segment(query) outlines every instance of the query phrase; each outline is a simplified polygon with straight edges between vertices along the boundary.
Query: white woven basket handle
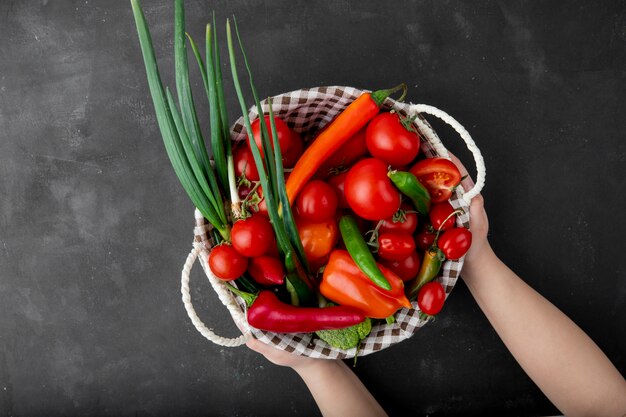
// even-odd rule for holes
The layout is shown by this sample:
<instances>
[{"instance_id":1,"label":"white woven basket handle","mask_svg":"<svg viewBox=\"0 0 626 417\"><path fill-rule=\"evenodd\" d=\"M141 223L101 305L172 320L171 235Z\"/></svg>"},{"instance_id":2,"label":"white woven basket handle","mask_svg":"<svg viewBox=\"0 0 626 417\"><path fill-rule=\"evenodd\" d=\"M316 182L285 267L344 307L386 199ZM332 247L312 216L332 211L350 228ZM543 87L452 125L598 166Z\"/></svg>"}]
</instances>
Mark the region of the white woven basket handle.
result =
<instances>
[{"instance_id":1,"label":"white woven basket handle","mask_svg":"<svg viewBox=\"0 0 626 417\"><path fill-rule=\"evenodd\" d=\"M474 158L477 171L477 176L475 186L464 193L463 197L469 205L472 198L479 194L485 183L486 170L483 157L479 149L465 128L457 121L447 113L433 106L422 104L411 104L408 109L411 114L423 113L432 115L440 119L453 128L463 139ZM416 117L415 122L433 146L439 155L443 157L449 158L449 154L437 136L428 125Z\"/></svg>"},{"instance_id":2,"label":"white woven basket handle","mask_svg":"<svg viewBox=\"0 0 626 417\"><path fill-rule=\"evenodd\" d=\"M252 336L247 329L241 336L234 338L226 338L217 335L203 323L196 313L192 304L189 287L190 273L193 265L198 257L203 251L203 247L201 243L195 242L194 247L189 254L183 267L181 279L181 290L183 302L188 315L197 330L208 340L218 345L228 347L236 347L245 343ZM227 307L236 323L240 325L246 323L246 319L234 298L230 294L228 289L211 274L207 274L211 283L215 290L221 302Z\"/></svg>"}]
</instances>

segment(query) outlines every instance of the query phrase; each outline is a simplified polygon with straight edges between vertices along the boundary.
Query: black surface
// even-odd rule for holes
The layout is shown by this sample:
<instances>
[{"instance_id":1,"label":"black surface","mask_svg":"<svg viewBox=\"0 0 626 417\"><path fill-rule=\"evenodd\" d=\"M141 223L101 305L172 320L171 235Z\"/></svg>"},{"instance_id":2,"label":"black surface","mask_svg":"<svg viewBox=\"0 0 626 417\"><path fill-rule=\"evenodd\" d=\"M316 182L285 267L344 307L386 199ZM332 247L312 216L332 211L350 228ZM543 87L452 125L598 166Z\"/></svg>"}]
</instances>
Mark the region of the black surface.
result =
<instances>
[{"instance_id":1,"label":"black surface","mask_svg":"<svg viewBox=\"0 0 626 417\"><path fill-rule=\"evenodd\" d=\"M179 297L179 273L192 241L193 209L173 174L159 137L129 1L1 1L0 17L0 414L17 416L316 415L315 404L294 372L273 366L246 348L222 349L201 338L188 319ZM484 194L491 224L491 241L498 254L525 280L570 316L596 341L623 374L626 370L626 294L624 260L625 94L626 9L623 1L503 2L257 1L187 1L188 30L198 41L214 7L219 23L236 14L261 96L312 86L343 85L379 89L405 81L410 85L408 100L435 105L449 112L468 128L485 155L488 176ZM558 413L513 360L476 305L462 282L458 284L439 320L400 345L359 360L356 372L392 415L549 415ZM165 80L172 86L172 1L143 1ZM198 269L193 273L193 295L203 320L231 337L237 332ZM435 122L444 143L472 165L469 155L450 131ZM229 76L225 79L232 116L237 108Z\"/></svg>"}]
</instances>

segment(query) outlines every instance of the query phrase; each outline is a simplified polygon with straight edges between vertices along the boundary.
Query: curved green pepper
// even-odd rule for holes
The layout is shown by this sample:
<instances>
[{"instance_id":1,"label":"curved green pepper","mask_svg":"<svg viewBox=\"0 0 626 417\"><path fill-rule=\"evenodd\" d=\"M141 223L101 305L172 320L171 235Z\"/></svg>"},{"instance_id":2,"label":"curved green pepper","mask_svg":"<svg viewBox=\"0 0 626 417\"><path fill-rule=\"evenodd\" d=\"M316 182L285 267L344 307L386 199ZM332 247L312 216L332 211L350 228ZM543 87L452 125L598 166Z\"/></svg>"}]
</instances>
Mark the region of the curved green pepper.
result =
<instances>
[{"instance_id":1,"label":"curved green pepper","mask_svg":"<svg viewBox=\"0 0 626 417\"><path fill-rule=\"evenodd\" d=\"M388 172L388 176L397 188L405 195L410 198L418 212L423 215L427 215L430 209L431 203L431 199L428 191L411 172L393 170Z\"/></svg>"},{"instance_id":2,"label":"curved green pepper","mask_svg":"<svg viewBox=\"0 0 626 417\"><path fill-rule=\"evenodd\" d=\"M407 288L407 292L409 299L414 299L422 286L431 281L436 277L440 270L445 257L440 249L436 247L432 247L425 251L420 270L416 278Z\"/></svg>"},{"instance_id":3,"label":"curved green pepper","mask_svg":"<svg viewBox=\"0 0 626 417\"><path fill-rule=\"evenodd\" d=\"M362 235L354 218L349 215L343 215L339 221L339 228L345 245L348 252L360 270L372 280L375 284L384 289L391 290L391 286L389 282L378 267L375 260L366 243Z\"/></svg>"}]
</instances>

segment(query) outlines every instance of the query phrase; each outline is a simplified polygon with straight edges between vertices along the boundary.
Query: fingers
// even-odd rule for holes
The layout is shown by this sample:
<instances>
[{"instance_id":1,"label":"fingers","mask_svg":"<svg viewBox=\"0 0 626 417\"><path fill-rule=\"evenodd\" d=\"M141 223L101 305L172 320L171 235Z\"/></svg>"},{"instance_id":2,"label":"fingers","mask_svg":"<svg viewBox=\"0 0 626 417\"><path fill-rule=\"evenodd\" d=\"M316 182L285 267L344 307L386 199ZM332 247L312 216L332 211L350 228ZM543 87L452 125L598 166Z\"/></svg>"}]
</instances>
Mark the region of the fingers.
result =
<instances>
[{"instance_id":1,"label":"fingers","mask_svg":"<svg viewBox=\"0 0 626 417\"><path fill-rule=\"evenodd\" d=\"M270 348L267 345L254 338L250 338L246 343L247 347L254 351L258 353L263 354L267 353L267 348Z\"/></svg>"}]
</instances>

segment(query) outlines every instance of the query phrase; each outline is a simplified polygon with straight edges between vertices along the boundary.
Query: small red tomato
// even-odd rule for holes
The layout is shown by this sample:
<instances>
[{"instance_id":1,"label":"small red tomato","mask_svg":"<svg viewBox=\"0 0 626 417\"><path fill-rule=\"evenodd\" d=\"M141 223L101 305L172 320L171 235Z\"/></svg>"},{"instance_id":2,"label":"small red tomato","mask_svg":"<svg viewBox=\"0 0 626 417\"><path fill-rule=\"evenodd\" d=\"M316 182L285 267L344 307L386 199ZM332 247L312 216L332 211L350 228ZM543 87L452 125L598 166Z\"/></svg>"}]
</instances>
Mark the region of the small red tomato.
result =
<instances>
[{"instance_id":1,"label":"small red tomato","mask_svg":"<svg viewBox=\"0 0 626 417\"><path fill-rule=\"evenodd\" d=\"M222 244L213 248L210 253L208 259L209 268L215 276L224 281L230 281L238 278L246 271L248 264L248 259L237 251L230 245L226 244Z\"/></svg>"},{"instance_id":2,"label":"small red tomato","mask_svg":"<svg viewBox=\"0 0 626 417\"><path fill-rule=\"evenodd\" d=\"M338 198L334 189L328 184L320 180L312 180L306 184L302 190L298 195L295 203L298 215L303 219L312 222L317 223L325 221L334 216L338 205Z\"/></svg>"},{"instance_id":3,"label":"small red tomato","mask_svg":"<svg viewBox=\"0 0 626 417\"><path fill-rule=\"evenodd\" d=\"M278 139L281 151L284 156L290 149L293 143L293 138L292 131L285 122L278 118L274 117ZM251 127L252 133L261 155L264 156L262 147L260 119L258 118L252 122ZM267 127L271 146L274 148L270 124L270 117L266 114L264 117Z\"/></svg>"},{"instance_id":4,"label":"small red tomato","mask_svg":"<svg viewBox=\"0 0 626 417\"><path fill-rule=\"evenodd\" d=\"M416 247L424 251L429 249L433 244L435 240L435 234L425 230L417 234L415 238Z\"/></svg>"},{"instance_id":5,"label":"small red tomato","mask_svg":"<svg viewBox=\"0 0 626 417\"><path fill-rule=\"evenodd\" d=\"M236 221L233 226L231 232L231 241L234 248L243 255L249 257L256 257L264 254L270 249L275 239L273 229L270 222L266 217L259 215L254 215L245 219Z\"/></svg>"},{"instance_id":6,"label":"small red tomato","mask_svg":"<svg viewBox=\"0 0 626 417\"><path fill-rule=\"evenodd\" d=\"M317 260L324 258L329 255L337 242L339 234L336 219L332 218L320 223L313 223L296 216L296 224L306 257L311 264L315 264Z\"/></svg>"},{"instance_id":7,"label":"small red tomato","mask_svg":"<svg viewBox=\"0 0 626 417\"><path fill-rule=\"evenodd\" d=\"M303 152L303 141L299 134L292 131L292 143L289 149L285 151L281 149L283 164L283 168L293 168L296 164Z\"/></svg>"},{"instance_id":8,"label":"small red tomato","mask_svg":"<svg viewBox=\"0 0 626 417\"><path fill-rule=\"evenodd\" d=\"M394 214L400 206L401 201L399 192L392 183L387 174L387 164L380 159L372 158L368 158L358 162L349 170L345 183L345 195L351 209L359 216L367 220L381 220Z\"/></svg>"},{"instance_id":9,"label":"small red tomato","mask_svg":"<svg viewBox=\"0 0 626 417\"><path fill-rule=\"evenodd\" d=\"M382 258L389 260L403 260L413 252L415 251L415 243L411 235L407 233L391 232L386 232L384 233L380 233L378 237L378 255Z\"/></svg>"},{"instance_id":10,"label":"small red tomato","mask_svg":"<svg viewBox=\"0 0 626 417\"><path fill-rule=\"evenodd\" d=\"M411 254L402 260L392 260L380 259L381 264L389 269L401 278L405 282L409 281L415 278L419 271L421 264L420 256L415 250Z\"/></svg>"},{"instance_id":11,"label":"small red tomato","mask_svg":"<svg viewBox=\"0 0 626 417\"><path fill-rule=\"evenodd\" d=\"M347 172L344 172L337 175L332 176L327 180L329 185L334 189L337 195L338 199L338 207L344 209L349 208L349 205L345 197L345 180L347 176Z\"/></svg>"},{"instance_id":12,"label":"small red tomato","mask_svg":"<svg viewBox=\"0 0 626 417\"><path fill-rule=\"evenodd\" d=\"M265 217L269 219L269 216L265 199L264 199L262 186L259 185L254 192L258 195L253 198L258 198L258 201L255 206L251 205L252 212ZM239 190L240 198L241 196L243 199L241 190L247 191L245 186L240 186Z\"/></svg>"},{"instance_id":13,"label":"small red tomato","mask_svg":"<svg viewBox=\"0 0 626 417\"><path fill-rule=\"evenodd\" d=\"M429 215L432 226L435 230L446 230L455 226L456 216L451 214L454 212L454 208L450 204L449 202L445 201L444 202L433 204L430 211Z\"/></svg>"},{"instance_id":14,"label":"small red tomato","mask_svg":"<svg viewBox=\"0 0 626 417\"><path fill-rule=\"evenodd\" d=\"M400 210L384 220L379 228L379 232L400 232L412 234L416 230L418 223L417 214L413 211L411 206L405 203L403 203Z\"/></svg>"},{"instance_id":15,"label":"small red tomato","mask_svg":"<svg viewBox=\"0 0 626 417\"><path fill-rule=\"evenodd\" d=\"M464 256L471 246L472 239L472 235L470 231L463 227L456 227L446 231L438 238L438 246L442 251L447 259L452 260L457 260Z\"/></svg>"},{"instance_id":16,"label":"small red tomato","mask_svg":"<svg viewBox=\"0 0 626 417\"><path fill-rule=\"evenodd\" d=\"M366 140L367 148L371 155L384 161L388 164L395 168L399 166L408 164L414 160L419 153L420 145L420 140L419 136L416 132L408 130L403 124L397 113L384 112L379 114L368 123L366 133Z\"/></svg>"},{"instance_id":17,"label":"small red tomato","mask_svg":"<svg viewBox=\"0 0 626 417\"><path fill-rule=\"evenodd\" d=\"M245 175L245 178L250 181L259 181L259 176L258 171L254 161L253 155L251 151L246 145L237 146L233 153L233 157L235 173L236 177L240 178Z\"/></svg>"},{"instance_id":18,"label":"small red tomato","mask_svg":"<svg viewBox=\"0 0 626 417\"><path fill-rule=\"evenodd\" d=\"M254 280L256 282L262 285L280 285L284 283L285 271L283 266L280 260L274 257L268 256L258 256L260 257L250 258L249 261L247 271Z\"/></svg>"},{"instance_id":19,"label":"small red tomato","mask_svg":"<svg viewBox=\"0 0 626 417\"><path fill-rule=\"evenodd\" d=\"M416 177L427 189L431 197L431 202L436 203L446 201L451 197L452 189L461 182L461 175L455 164L451 161L445 158L427 158L416 163L410 170Z\"/></svg>"},{"instance_id":20,"label":"small red tomato","mask_svg":"<svg viewBox=\"0 0 626 417\"><path fill-rule=\"evenodd\" d=\"M442 285L435 280L424 285L419 291L417 301L420 310L424 313L430 316L434 316L440 312L445 301L445 291Z\"/></svg>"}]
</instances>

